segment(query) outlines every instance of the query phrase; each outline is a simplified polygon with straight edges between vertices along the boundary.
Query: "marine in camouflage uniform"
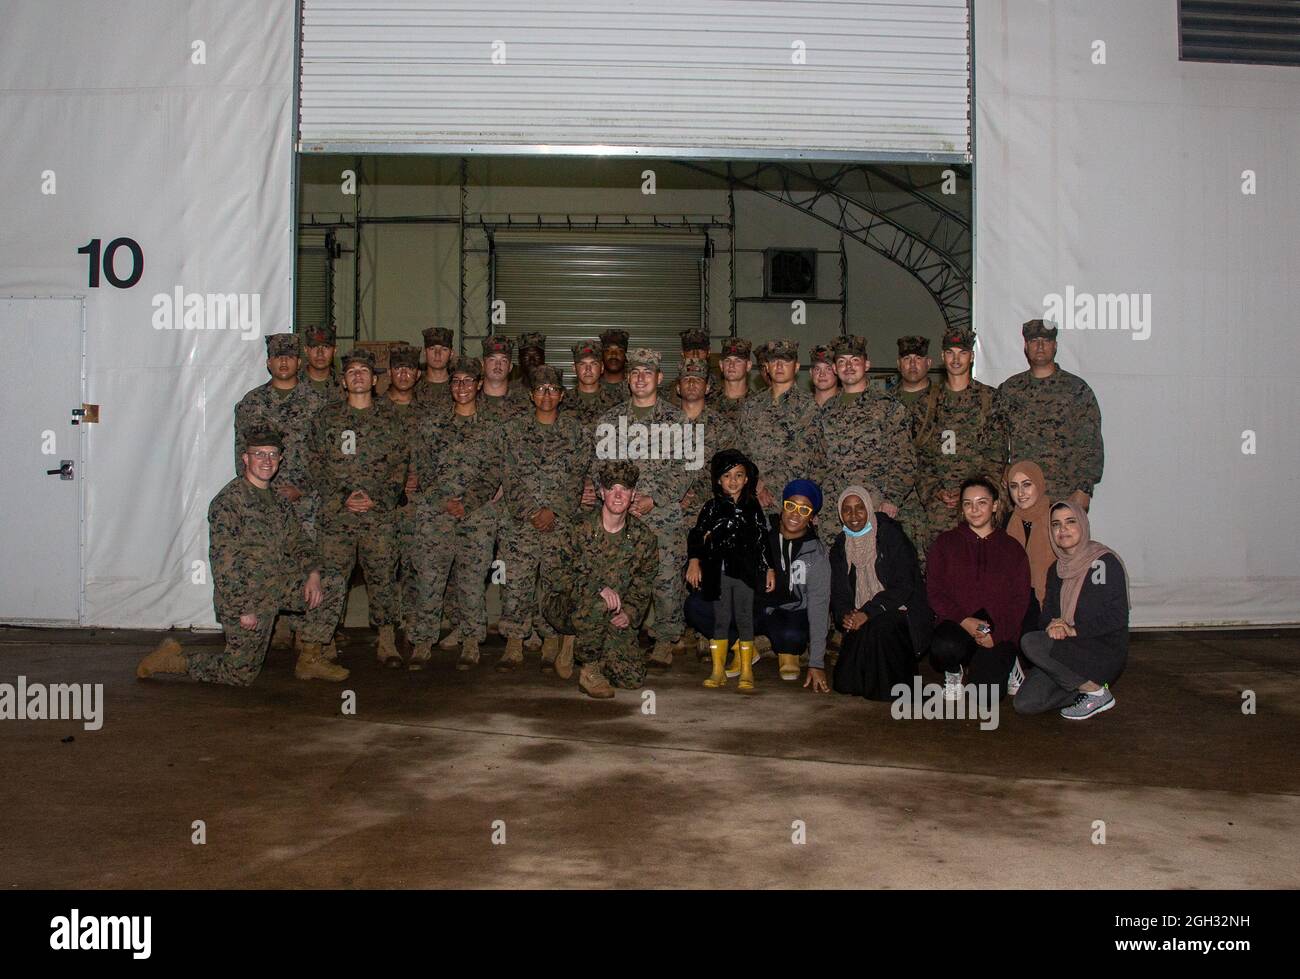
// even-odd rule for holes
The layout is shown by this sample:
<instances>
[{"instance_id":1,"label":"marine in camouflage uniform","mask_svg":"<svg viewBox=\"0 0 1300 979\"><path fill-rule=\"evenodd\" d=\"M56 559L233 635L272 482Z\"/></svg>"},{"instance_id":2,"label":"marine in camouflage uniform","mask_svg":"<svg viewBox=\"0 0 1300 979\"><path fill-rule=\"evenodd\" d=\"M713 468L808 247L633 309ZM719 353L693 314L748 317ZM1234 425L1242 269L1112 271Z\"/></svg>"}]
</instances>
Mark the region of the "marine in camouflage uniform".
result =
<instances>
[{"instance_id":1,"label":"marine in camouflage uniform","mask_svg":"<svg viewBox=\"0 0 1300 979\"><path fill-rule=\"evenodd\" d=\"M512 385L516 385L523 391L531 394L531 370L546 363L546 336L538 331L522 333L513 340L518 359L517 365L511 372L510 377Z\"/></svg>"},{"instance_id":2,"label":"marine in camouflage uniform","mask_svg":"<svg viewBox=\"0 0 1300 979\"><path fill-rule=\"evenodd\" d=\"M429 327L422 331L426 367L414 390L415 399L422 404L450 405L451 401L449 365L451 361L453 338L452 330L444 327ZM446 378L435 379L435 375L446 373Z\"/></svg>"},{"instance_id":3,"label":"marine in camouflage uniform","mask_svg":"<svg viewBox=\"0 0 1300 979\"><path fill-rule=\"evenodd\" d=\"M901 507L913 489L917 476L917 466L907 409L897 400L869 387L862 392L843 394L818 415L825 461L824 479L818 480L827 500L837 500L840 493L850 485L861 485L872 493L879 509L884 504ZM834 346L837 358L845 355L862 356L869 367L864 339L856 336L839 337ZM841 528L838 511L831 507L819 522L819 532L824 542L832 541Z\"/></svg>"},{"instance_id":4,"label":"marine in camouflage uniform","mask_svg":"<svg viewBox=\"0 0 1300 979\"><path fill-rule=\"evenodd\" d=\"M534 626L543 638L543 664L553 663L559 649L555 633L537 612L538 570L551 565L567 528L579 515L586 467L581 464L586 447L586 433L573 417L557 411L563 394L562 377L556 369L545 365L530 368L535 414L510 421L503 430L505 449L504 496L502 501L506 513L500 536L505 572L500 630L508 644L497 669L513 669L523 662L522 643ZM535 520L548 521L543 529L537 526Z\"/></svg>"},{"instance_id":5,"label":"marine in camouflage uniform","mask_svg":"<svg viewBox=\"0 0 1300 979\"><path fill-rule=\"evenodd\" d=\"M607 412L592 431L591 467L596 468L614 452L629 451L626 457L638 464L639 480L633 515L655 534L658 544L658 564L654 582L655 646L650 657L650 665L665 669L671 667L674 646L680 641L684 628L685 586L684 582L686 526L682 503L696 476L683 458L672 458L676 444L675 437L667 458L652 459L640 457L653 451L649 437L639 446L636 440L638 433L653 435L652 425L662 425L671 438L674 432L681 432L685 450L685 417L680 409L659 398L657 392L661 379L659 352L642 348L628 352L629 400ZM653 500L652 508L644 514L636 513L637 503L647 498ZM618 445L620 431L626 433L627 446ZM638 400L651 402L637 406Z\"/></svg>"},{"instance_id":6,"label":"marine in camouflage uniform","mask_svg":"<svg viewBox=\"0 0 1300 979\"><path fill-rule=\"evenodd\" d=\"M646 524L628 515L619 531L606 531L604 520L615 522L629 511L613 514L611 492L616 486L631 491L638 487L638 466L630 461L612 460L599 463L593 473L602 497L601 507L571 524L564 534L554 564L543 573L546 587L542 602L543 611L552 628L562 634L574 636L574 657L583 667L579 683L584 692L596 697L613 697L612 687L635 689L643 685L647 666L637 642L637 626L648 610L660 561L657 538ZM610 607L600 593L607 587L616 593L628 625L620 628L612 623Z\"/></svg>"},{"instance_id":7,"label":"marine in camouflage uniform","mask_svg":"<svg viewBox=\"0 0 1300 979\"><path fill-rule=\"evenodd\" d=\"M692 360L702 361L709 370L710 338L706 331L699 329L680 330L681 354L680 365ZM666 378L659 386L659 397L665 399L677 407L681 407L681 399L677 389L677 378ZM718 374L715 383L710 384L710 394L721 386L721 378ZM713 373L710 369L711 380Z\"/></svg>"},{"instance_id":8,"label":"marine in camouflage uniform","mask_svg":"<svg viewBox=\"0 0 1300 979\"><path fill-rule=\"evenodd\" d=\"M821 484L826 455L819 423L820 412L814 399L798 382L798 342L791 339L770 341L764 348L762 358L765 363L779 361L793 364L793 378L787 390L776 395L776 385L766 391L753 394L745 401L738 430L739 447L758 467L760 486L772 494L774 503L764 509L770 512L780 509L781 494L785 485L795 478L809 479Z\"/></svg>"},{"instance_id":9,"label":"marine in camouflage uniform","mask_svg":"<svg viewBox=\"0 0 1300 979\"><path fill-rule=\"evenodd\" d=\"M317 548L302 532L297 516L288 502L270 487L285 446L279 432L251 430L245 432L244 473L227 483L211 501L208 513L211 569L214 585L214 607L225 634L225 649L182 652L175 640L167 640L139 664L136 675L143 678L158 673L185 673L200 681L246 686L254 682L263 665L278 611L287 610L304 612L300 629L300 653L295 672L300 679L344 680L349 672L322 659L322 644L329 641L342 608L346 588L342 576L323 567ZM319 603L309 608L314 597Z\"/></svg>"},{"instance_id":10,"label":"marine in camouflage uniform","mask_svg":"<svg viewBox=\"0 0 1300 979\"><path fill-rule=\"evenodd\" d=\"M309 326L303 334L305 361L299 377L326 403L340 403L346 401L346 397L334 368L334 358L336 350L336 338L334 325Z\"/></svg>"},{"instance_id":11,"label":"marine in camouflage uniform","mask_svg":"<svg viewBox=\"0 0 1300 979\"><path fill-rule=\"evenodd\" d=\"M841 393L837 376L835 375L834 352L833 346L828 344L819 344L812 347L810 354L811 391L814 401L818 403L819 410L824 411L834 404ZM823 391L818 389L819 378L824 376L825 369L829 369L830 375L834 382ZM825 399L819 401L819 396Z\"/></svg>"},{"instance_id":12,"label":"marine in camouflage uniform","mask_svg":"<svg viewBox=\"0 0 1300 979\"><path fill-rule=\"evenodd\" d=\"M598 338L601 346L603 371L601 383L612 390L615 404L619 404L627 399L626 358L629 342L629 334L625 330L611 329L601 333Z\"/></svg>"},{"instance_id":13,"label":"marine in camouflage uniform","mask_svg":"<svg viewBox=\"0 0 1300 979\"><path fill-rule=\"evenodd\" d=\"M937 535L955 526L962 519L959 506L948 507L939 495L946 490L959 500L960 484L969 477L982 476L999 485L1005 464L1005 433L1000 430L993 409L995 389L970 377L971 359L961 374L968 379L966 387L958 391L951 389L952 370L948 371L945 381L932 385L915 414L913 430L919 465L918 494L927 511L928 540L916 542L919 551L923 546L927 549ZM951 328L942 337L946 364L949 350L973 354L974 333L966 328Z\"/></svg>"},{"instance_id":14,"label":"marine in camouflage uniform","mask_svg":"<svg viewBox=\"0 0 1300 979\"><path fill-rule=\"evenodd\" d=\"M496 517L488 505L500 485L503 459L500 428L476 409L477 386L483 373L477 358L456 358L451 365L454 403L432 407L420 415L415 429L413 459L416 474L415 511L410 540L404 543L403 599L404 627L414 647L409 667L420 670L428 661L443 618L451 620L448 610L453 603L461 611L451 634L462 647L461 668L468 668L478 662L478 644L487 637L483 583L492 560Z\"/></svg>"},{"instance_id":15,"label":"marine in camouflage uniform","mask_svg":"<svg viewBox=\"0 0 1300 979\"><path fill-rule=\"evenodd\" d=\"M898 503L898 521L917 550L919 567L924 571L926 550L933 535L930 529L928 513L920 491L920 447L917 442L921 421L930 396L938 391L941 385L927 374L933 363L928 353L929 339L918 334L898 338L898 373L888 378L885 383L886 393L898 400L908 412L908 426L917 454L917 480L902 501ZM909 384L924 384L918 390L907 390Z\"/></svg>"},{"instance_id":16,"label":"marine in camouflage uniform","mask_svg":"<svg viewBox=\"0 0 1300 979\"><path fill-rule=\"evenodd\" d=\"M683 412L688 422L701 426L703 439L701 453L691 486L685 528L688 534L695 514L713 495L710 473L710 460L719 450L737 448L738 435L733 419L719 410L718 403L708 399L713 378L706 364L699 360L688 360L681 363L676 384ZM693 397L684 397L683 392Z\"/></svg>"},{"instance_id":17,"label":"marine in camouflage uniform","mask_svg":"<svg viewBox=\"0 0 1300 979\"><path fill-rule=\"evenodd\" d=\"M588 392L582 391L578 380L566 394L560 405L561 412L572 415L584 429L594 424L603 413L626 398L626 388L599 383L603 371L602 352L599 342L593 340L580 342L572 347L575 374L584 370L594 373L596 378L596 390Z\"/></svg>"},{"instance_id":18,"label":"marine in camouflage uniform","mask_svg":"<svg viewBox=\"0 0 1300 979\"><path fill-rule=\"evenodd\" d=\"M1037 463L1044 472L1048 497L1054 501L1066 500L1076 493L1073 500L1086 508L1103 473L1104 453L1100 411L1096 397L1086 381L1055 364L1057 327L1048 327L1041 318L1024 323L1022 333L1031 369L1008 378L998 389L994 412L1009 434L1009 453L1003 460L1029 459ZM1043 377L1034 377L1035 370L1048 373Z\"/></svg>"},{"instance_id":19,"label":"marine in camouflage uniform","mask_svg":"<svg viewBox=\"0 0 1300 979\"><path fill-rule=\"evenodd\" d=\"M735 425L739 424L742 410L745 402L756 389L755 382L751 366L753 362L751 341L736 336L722 339L719 362L719 382L711 398L718 412L729 419ZM744 362L743 378L745 382L745 391L741 395L733 397L726 393L726 377L729 367L726 362L728 358L738 358ZM740 369L738 364L734 369L739 373Z\"/></svg>"},{"instance_id":20,"label":"marine in camouflage uniform","mask_svg":"<svg viewBox=\"0 0 1300 979\"><path fill-rule=\"evenodd\" d=\"M384 397L378 400L379 406L393 416L403 428L408 445L413 446L419 418L426 412L429 403L417 401L414 393L419 381L419 349L406 344L398 344L390 347L388 360L389 382ZM399 551L398 578L400 584L408 564L406 548L411 544L414 532L415 510L413 495L416 488L416 475L413 463L409 465L404 490L403 500L396 512ZM405 589L399 586L399 597ZM399 621L405 621L404 617L399 617Z\"/></svg>"},{"instance_id":21,"label":"marine in camouflage uniform","mask_svg":"<svg viewBox=\"0 0 1300 979\"><path fill-rule=\"evenodd\" d=\"M393 412L373 398L373 378L377 374L372 353L357 348L343 358L344 377L349 384L349 402L328 405L315 417L309 443L309 468L322 495L321 550L325 565L348 579L359 558L365 576L371 625L379 629L378 656L385 665L401 666L395 645L394 626L400 614L397 574L399 555L397 513L403 494L412 451L404 428ZM346 507L346 500L360 490L374 503L369 511L357 514ZM349 379L349 368L355 372L355 380Z\"/></svg>"},{"instance_id":22,"label":"marine in camouflage uniform","mask_svg":"<svg viewBox=\"0 0 1300 979\"><path fill-rule=\"evenodd\" d=\"M488 336L482 342L484 377L484 386L480 396L479 410L483 411L486 417L503 425L512 419L532 413L533 407L527 385L510 380L510 364L513 351L513 341L504 336ZM505 392L494 392L494 375L505 382Z\"/></svg>"}]
</instances>

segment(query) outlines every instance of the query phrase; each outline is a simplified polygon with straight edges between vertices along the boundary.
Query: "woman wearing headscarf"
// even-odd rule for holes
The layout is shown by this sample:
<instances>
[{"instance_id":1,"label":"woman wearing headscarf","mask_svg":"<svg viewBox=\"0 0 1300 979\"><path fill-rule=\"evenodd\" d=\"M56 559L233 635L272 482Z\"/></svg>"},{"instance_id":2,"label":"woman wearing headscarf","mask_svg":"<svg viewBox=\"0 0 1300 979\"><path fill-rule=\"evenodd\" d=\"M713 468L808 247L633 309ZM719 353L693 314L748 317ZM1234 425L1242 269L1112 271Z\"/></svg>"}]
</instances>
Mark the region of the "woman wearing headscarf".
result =
<instances>
[{"instance_id":1,"label":"woman wearing headscarf","mask_svg":"<svg viewBox=\"0 0 1300 979\"><path fill-rule=\"evenodd\" d=\"M895 684L909 684L916 673L917 656L928 647L932 620L913 545L897 522L876 509L869 490L855 484L839 494L838 507L843 530L835 538L831 551L831 607L833 623L844 632L832 683L835 691L881 701L892 700Z\"/></svg>"},{"instance_id":2,"label":"woman wearing headscarf","mask_svg":"<svg viewBox=\"0 0 1300 979\"><path fill-rule=\"evenodd\" d=\"M1048 573L1039 630L1023 636L1020 649L1034 666L1014 699L1017 713L1033 714L1059 708L1062 718L1085 719L1115 706L1116 700L1108 688L1122 673L1127 661L1129 605L1127 572L1120 557L1102 543L1092 540L1087 511L1072 502L1060 502L1051 507L1049 515L1052 545L1057 560Z\"/></svg>"},{"instance_id":3,"label":"woman wearing headscarf","mask_svg":"<svg viewBox=\"0 0 1300 979\"><path fill-rule=\"evenodd\" d=\"M1032 592L1021 630L1022 634L1037 630L1049 570L1056 560L1051 541L1049 522L1050 500L1047 495L1045 477L1040 466L1029 460L1021 460L1007 468L1003 482L1008 492L1010 513L1005 532L1023 547L1029 559ZM1009 692L1015 694L1024 678L1018 663L1012 674Z\"/></svg>"}]
</instances>

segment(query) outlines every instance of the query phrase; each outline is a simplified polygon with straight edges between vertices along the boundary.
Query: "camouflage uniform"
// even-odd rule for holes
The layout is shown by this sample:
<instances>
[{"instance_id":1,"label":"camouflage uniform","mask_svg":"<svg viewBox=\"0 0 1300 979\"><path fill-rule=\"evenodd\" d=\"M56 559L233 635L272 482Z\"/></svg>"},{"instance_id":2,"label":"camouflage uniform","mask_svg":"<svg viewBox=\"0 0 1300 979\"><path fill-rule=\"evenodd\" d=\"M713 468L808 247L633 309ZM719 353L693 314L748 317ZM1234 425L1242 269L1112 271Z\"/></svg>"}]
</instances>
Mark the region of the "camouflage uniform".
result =
<instances>
[{"instance_id":1,"label":"camouflage uniform","mask_svg":"<svg viewBox=\"0 0 1300 979\"><path fill-rule=\"evenodd\" d=\"M192 650L185 652L188 674L198 680L245 686L253 683L262 668L278 610L304 611L299 630L300 639L307 643L329 643L345 597L344 579L337 573L323 568L317 548L304 536L291 505L270 489L260 489L241 476L229 481L211 502L209 510L210 563L214 585L214 607L225 633L224 651ZM315 610L306 610L303 588L311 571L319 571L324 599ZM258 621L256 627L247 630L238 622L242 614L256 614Z\"/></svg>"},{"instance_id":2,"label":"camouflage uniform","mask_svg":"<svg viewBox=\"0 0 1300 979\"><path fill-rule=\"evenodd\" d=\"M1085 380L1057 366L1053 374L1041 379L1034 378L1030 370L1010 377L999 387L994 407L995 415L1009 437L1009 455L1003 455L1004 461L1032 460L1044 471L1048 498L1054 501L1063 500L1076 490L1092 495L1103 474L1104 450L1099 405L1093 392ZM1056 329L1045 330L1040 319L1026 323L1022 331L1027 339L1040 334L1055 340Z\"/></svg>"},{"instance_id":3,"label":"camouflage uniform","mask_svg":"<svg viewBox=\"0 0 1300 979\"><path fill-rule=\"evenodd\" d=\"M413 391L415 399L423 405L433 404L442 405L451 405L450 381L438 382L427 381L427 375L423 372ZM436 346L453 347L453 334L450 329L441 327L430 327L421 331L426 352L429 347Z\"/></svg>"},{"instance_id":4,"label":"camouflage uniform","mask_svg":"<svg viewBox=\"0 0 1300 979\"><path fill-rule=\"evenodd\" d=\"M414 463L419 484L415 496L415 515L410 538L403 550L408 565L404 571L404 626L412 643L436 641L442 618L451 619L447 607L453 603L462 613L457 621L461 636L486 639L486 616L483 583L491 562L496 520L488 504L500 484L502 460L500 430L479 412L468 416L455 415L450 406L441 406L420 416L415 433ZM445 510L447 500L458 497L465 506L465 517L457 519Z\"/></svg>"},{"instance_id":5,"label":"camouflage uniform","mask_svg":"<svg viewBox=\"0 0 1300 979\"><path fill-rule=\"evenodd\" d=\"M310 470L322 495L321 549L326 566L348 579L359 557L367 585L370 623L374 626L394 625L399 617L399 598L396 579L398 564L398 509L411 456L406 430L394 413L377 398L369 409L353 409L348 403L327 405L315 418L309 443ZM346 509L344 500L356 490L363 490L376 505L366 514L354 514ZM348 359L364 359L373 365L373 358L353 352ZM355 436L345 443L345 433ZM353 452L344 451L350 442Z\"/></svg>"},{"instance_id":6,"label":"camouflage uniform","mask_svg":"<svg viewBox=\"0 0 1300 979\"><path fill-rule=\"evenodd\" d=\"M555 564L544 573L546 588L541 607L550 626L561 634L575 636L574 657L579 664L596 664L612 686L633 690L643 684L646 672L645 658L637 643L637 625L649 608L653 584L660 561L656 537L646 525L630 516L621 532L612 535L603 529L600 508L569 525L562 538ZM614 628L600 591L607 586L617 592L631 623L626 629Z\"/></svg>"},{"instance_id":7,"label":"camouflage uniform","mask_svg":"<svg viewBox=\"0 0 1300 979\"><path fill-rule=\"evenodd\" d=\"M500 632L507 638L526 638L535 626L542 637L553 634L537 610L537 579L539 568L550 566L564 534L579 512L586 468L574 462L583 459L587 436L574 418L560 414L552 424L541 424L535 416L516 419L505 425L503 438L506 448L503 504L507 513L500 533L505 572ZM550 508L558 519L551 530L544 532L533 527L530 517L541 508ZM533 373L535 377L543 375L540 368Z\"/></svg>"},{"instance_id":8,"label":"camouflage uniform","mask_svg":"<svg viewBox=\"0 0 1300 979\"><path fill-rule=\"evenodd\" d=\"M696 472L687 469L685 459L662 458L658 459L634 458L640 473L637 489L638 497L651 497L655 505L645 516L635 518L653 532L658 543L658 563L653 585L656 639L676 644L684 629L686 538L687 528L681 502L695 480ZM597 457L600 445L600 428L609 425L616 438L620 428L620 418L629 429L633 424L683 426L686 420L680 409L660 399L648 409L637 409L629 400L604 414L591 434L592 444L591 458L593 470L603 460Z\"/></svg>"},{"instance_id":9,"label":"camouflage uniform","mask_svg":"<svg viewBox=\"0 0 1300 979\"><path fill-rule=\"evenodd\" d=\"M912 393L902 389L902 374L895 374L885 379L884 392L897 400L906 409L908 430L911 436L917 459L917 478L902 500L892 500L898 507L897 519L909 539L916 547L920 569L925 571L925 554L933 534L930 529L928 512L919 490L920 448L917 444L917 434L931 393L937 391L940 386L932 379L927 379L927 389ZM928 357L929 339L922 336L907 336L897 339L899 360L910 355Z\"/></svg>"},{"instance_id":10,"label":"camouflage uniform","mask_svg":"<svg viewBox=\"0 0 1300 979\"><path fill-rule=\"evenodd\" d=\"M878 495L877 503L888 502L901 507L913 489L917 475L916 457L911 437L908 411L896 399L868 390L859 394L839 397L818 414L825 455L825 478L818 481L831 505L818 521L822 541L833 540L841 526L835 502L846 487L857 483Z\"/></svg>"},{"instance_id":11,"label":"camouflage uniform","mask_svg":"<svg viewBox=\"0 0 1300 979\"><path fill-rule=\"evenodd\" d=\"M315 540L320 498L307 470L306 457L306 442L312 420L327 401L310 386L300 379L290 391L278 391L270 381L249 391L236 406L234 416L236 473L242 473L241 456L245 449L247 433L267 429L280 433L284 442L284 456L272 486L293 486L301 492L300 498L291 505L302 527L311 538ZM269 356L279 356L271 350L284 351L292 342L293 356L297 356L297 338L289 333L267 337Z\"/></svg>"},{"instance_id":12,"label":"camouflage uniform","mask_svg":"<svg viewBox=\"0 0 1300 979\"><path fill-rule=\"evenodd\" d=\"M755 393L745 400L738 428L738 446L758 467L759 478L774 497L779 501L785 484L796 478L806 478L825 486L822 477L826 455L818 420L820 412L814 398L796 381L795 385L777 399L769 391ZM797 343L790 341L776 341L768 346L769 357L775 346L778 352L793 353L797 358Z\"/></svg>"}]
</instances>

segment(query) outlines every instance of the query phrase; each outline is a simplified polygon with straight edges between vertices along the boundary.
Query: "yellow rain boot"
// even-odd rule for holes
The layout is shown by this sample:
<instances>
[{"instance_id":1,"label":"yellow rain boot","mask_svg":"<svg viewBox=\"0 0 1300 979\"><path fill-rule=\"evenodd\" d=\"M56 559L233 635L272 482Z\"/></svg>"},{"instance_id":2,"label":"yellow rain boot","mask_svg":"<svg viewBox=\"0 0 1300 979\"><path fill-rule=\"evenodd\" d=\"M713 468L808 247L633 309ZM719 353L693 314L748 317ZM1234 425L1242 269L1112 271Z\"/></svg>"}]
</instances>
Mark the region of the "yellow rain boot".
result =
<instances>
[{"instance_id":1,"label":"yellow rain boot","mask_svg":"<svg viewBox=\"0 0 1300 979\"><path fill-rule=\"evenodd\" d=\"M778 653L779 673L782 680L789 681L797 681L800 676L800 658L798 654L790 654Z\"/></svg>"},{"instance_id":2,"label":"yellow rain boot","mask_svg":"<svg viewBox=\"0 0 1300 979\"><path fill-rule=\"evenodd\" d=\"M725 686L728 674L723 670L727 652L727 644L725 639L710 641L710 652L712 664L712 675L703 681L705 687L713 689Z\"/></svg>"},{"instance_id":3,"label":"yellow rain boot","mask_svg":"<svg viewBox=\"0 0 1300 979\"><path fill-rule=\"evenodd\" d=\"M730 678L734 678L739 676L741 672L740 657L739 649L740 645L739 641L731 644L730 648L732 653L731 660L726 669L726 676Z\"/></svg>"},{"instance_id":4,"label":"yellow rain boot","mask_svg":"<svg viewBox=\"0 0 1300 979\"><path fill-rule=\"evenodd\" d=\"M741 693L754 693L755 689L753 673L753 666L755 658L754 644L750 642L739 642L739 653L741 665L740 679L738 688Z\"/></svg>"}]
</instances>

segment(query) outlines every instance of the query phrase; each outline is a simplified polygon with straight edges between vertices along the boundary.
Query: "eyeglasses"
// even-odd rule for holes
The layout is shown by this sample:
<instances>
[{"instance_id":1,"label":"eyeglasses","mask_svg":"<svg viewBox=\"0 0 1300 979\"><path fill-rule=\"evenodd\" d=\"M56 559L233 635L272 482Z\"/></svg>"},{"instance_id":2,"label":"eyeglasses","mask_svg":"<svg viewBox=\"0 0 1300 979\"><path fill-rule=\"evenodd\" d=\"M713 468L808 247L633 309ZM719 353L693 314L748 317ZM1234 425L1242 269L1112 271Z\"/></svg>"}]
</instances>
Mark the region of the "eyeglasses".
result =
<instances>
[{"instance_id":1,"label":"eyeglasses","mask_svg":"<svg viewBox=\"0 0 1300 979\"><path fill-rule=\"evenodd\" d=\"M277 450L254 450L249 452L252 457L259 460L268 460L272 461L277 460L281 457L281 453Z\"/></svg>"},{"instance_id":2,"label":"eyeglasses","mask_svg":"<svg viewBox=\"0 0 1300 979\"><path fill-rule=\"evenodd\" d=\"M453 376L450 381L450 384L454 386L471 386L477 384L478 380L477 378L470 376Z\"/></svg>"},{"instance_id":3,"label":"eyeglasses","mask_svg":"<svg viewBox=\"0 0 1300 979\"><path fill-rule=\"evenodd\" d=\"M535 393L548 394L560 394L561 389L553 385L545 384L533 389Z\"/></svg>"},{"instance_id":4,"label":"eyeglasses","mask_svg":"<svg viewBox=\"0 0 1300 979\"><path fill-rule=\"evenodd\" d=\"M783 501L783 507L786 512L796 512L800 515L806 517L810 517L814 511L811 506L803 504L798 504L790 500Z\"/></svg>"}]
</instances>

